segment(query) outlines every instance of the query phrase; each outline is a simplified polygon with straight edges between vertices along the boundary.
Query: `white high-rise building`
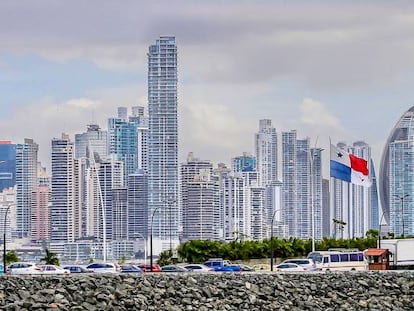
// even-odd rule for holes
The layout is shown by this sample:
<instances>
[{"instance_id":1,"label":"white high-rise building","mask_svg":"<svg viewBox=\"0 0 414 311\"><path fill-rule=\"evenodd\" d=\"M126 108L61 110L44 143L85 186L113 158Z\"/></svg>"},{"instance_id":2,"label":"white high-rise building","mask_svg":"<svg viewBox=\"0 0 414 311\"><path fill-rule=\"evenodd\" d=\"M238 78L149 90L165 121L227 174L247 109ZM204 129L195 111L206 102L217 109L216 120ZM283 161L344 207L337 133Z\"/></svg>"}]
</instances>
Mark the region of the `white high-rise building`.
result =
<instances>
[{"instance_id":1,"label":"white high-rise building","mask_svg":"<svg viewBox=\"0 0 414 311\"><path fill-rule=\"evenodd\" d=\"M61 138L53 138L52 143L51 176L51 202L50 217L51 221L50 232L50 236L51 242L61 243L68 242L74 242L75 238L75 225L74 220L76 212L75 209L75 183L74 179L75 172L74 145L67 134L62 134Z\"/></svg>"},{"instance_id":2,"label":"white high-rise building","mask_svg":"<svg viewBox=\"0 0 414 311\"><path fill-rule=\"evenodd\" d=\"M210 168L200 169L198 174L194 175L192 181L186 181L186 196L185 205L183 208L183 213L185 217L183 219L183 241L200 239L211 240L218 240L219 238L220 231L217 223L215 223L216 215L219 209L219 186L216 180L212 179Z\"/></svg>"},{"instance_id":3,"label":"white high-rise building","mask_svg":"<svg viewBox=\"0 0 414 311\"><path fill-rule=\"evenodd\" d=\"M259 186L265 187L277 181L278 177L277 165L278 161L277 152L277 136L276 129L272 125L271 120L267 119L259 120L259 131L255 135L255 146L256 166L258 174L258 180Z\"/></svg>"},{"instance_id":4,"label":"white high-rise building","mask_svg":"<svg viewBox=\"0 0 414 311\"><path fill-rule=\"evenodd\" d=\"M16 144L16 170L17 202L16 210L17 222L17 234L18 238L25 238L30 237L31 231L31 212L33 197L32 193L36 191L37 187L37 175L38 153L38 144L31 139L26 138L23 144Z\"/></svg>"},{"instance_id":5,"label":"white high-rise building","mask_svg":"<svg viewBox=\"0 0 414 311\"><path fill-rule=\"evenodd\" d=\"M321 153L322 149L318 148L310 148L310 142L309 138L303 139L297 139L297 134L295 130L282 133L282 173L283 177L282 196L282 218L286 226L289 237L295 237L303 239L322 239L322 166Z\"/></svg>"},{"instance_id":6,"label":"white high-rise building","mask_svg":"<svg viewBox=\"0 0 414 311\"><path fill-rule=\"evenodd\" d=\"M276 129L272 125L271 119L263 119L259 121L259 130L255 135L255 147L256 167L258 174L258 185L266 188L265 195L265 202L264 204L267 216L266 221L269 229L273 222L273 233L283 237L283 227L280 222L281 216L281 200L280 191L281 183L278 179L278 145ZM272 231L268 230L267 236L270 237Z\"/></svg>"},{"instance_id":7,"label":"white high-rise building","mask_svg":"<svg viewBox=\"0 0 414 311\"><path fill-rule=\"evenodd\" d=\"M178 197L178 130L177 77L177 48L175 37L167 36L161 36L154 44L150 45L148 55L148 97L149 119L148 149L149 193L149 211L154 217L149 217L153 222L149 225L153 232L154 254L170 248L171 244L178 245L179 218Z\"/></svg>"},{"instance_id":8,"label":"white high-rise building","mask_svg":"<svg viewBox=\"0 0 414 311\"><path fill-rule=\"evenodd\" d=\"M352 238L365 237L367 231L371 229L372 199L372 193L371 188L356 185L336 179L332 179L332 185L331 190L333 194L330 213L332 219L336 219L331 224L331 235L338 238ZM365 142L359 141L350 146L344 143L338 143L337 147L360 158L366 159L370 164L371 154L371 148ZM373 170L369 169L370 173Z\"/></svg>"},{"instance_id":9,"label":"white high-rise building","mask_svg":"<svg viewBox=\"0 0 414 311\"><path fill-rule=\"evenodd\" d=\"M120 189L124 188L124 174L122 161L118 161L113 159L103 160L98 164L98 169L99 183L98 188L100 189L102 197L103 209L101 205L97 212L99 216L98 219L99 237L103 239L104 229L103 222L105 222L106 239L108 240L112 239L116 231L114 231L114 218L122 219L123 206L127 204L126 195L121 194L118 198L123 197L122 205L120 208L120 213L117 215L114 214L115 212L113 204L114 199L113 194L113 189Z\"/></svg>"}]
</instances>

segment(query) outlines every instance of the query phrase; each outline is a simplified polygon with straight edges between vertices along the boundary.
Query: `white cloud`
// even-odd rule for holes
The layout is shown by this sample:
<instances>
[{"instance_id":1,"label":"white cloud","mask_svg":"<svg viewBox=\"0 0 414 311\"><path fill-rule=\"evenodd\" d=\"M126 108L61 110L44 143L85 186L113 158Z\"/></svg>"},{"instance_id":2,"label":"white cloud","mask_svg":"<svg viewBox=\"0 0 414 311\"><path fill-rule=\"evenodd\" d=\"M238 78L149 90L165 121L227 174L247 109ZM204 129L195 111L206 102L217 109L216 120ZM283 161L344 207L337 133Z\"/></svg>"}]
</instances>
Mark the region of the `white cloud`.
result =
<instances>
[{"instance_id":1,"label":"white cloud","mask_svg":"<svg viewBox=\"0 0 414 311\"><path fill-rule=\"evenodd\" d=\"M307 125L321 127L325 127L333 129L344 130L338 118L330 113L323 105L322 103L316 100L309 98L305 98L300 106L300 110L301 114L300 118L304 125Z\"/></svg>"}]
</instances>

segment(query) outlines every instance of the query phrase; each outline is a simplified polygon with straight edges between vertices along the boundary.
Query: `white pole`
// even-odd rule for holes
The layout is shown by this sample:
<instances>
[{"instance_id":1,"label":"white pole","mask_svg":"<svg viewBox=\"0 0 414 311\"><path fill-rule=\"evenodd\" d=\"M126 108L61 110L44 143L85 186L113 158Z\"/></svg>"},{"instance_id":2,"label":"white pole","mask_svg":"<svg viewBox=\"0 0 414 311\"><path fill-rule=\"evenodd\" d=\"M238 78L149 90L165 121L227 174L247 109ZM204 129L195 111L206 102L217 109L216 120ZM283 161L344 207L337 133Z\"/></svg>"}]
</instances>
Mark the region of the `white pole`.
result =
<instances>
[{"instance_id":1,"label":"white pole","mask_svg":"<svg viewBox=\"0 0 414 311\"><path fill-rule=\"evenodd\" d=\"M310 153L311 154L310 165L310 172L311 192L311 212L312 240L312 252L316 251L315 250L315 220L314 201L314 182L313 165L315 148L312 153L312 149Z\"/></svg>"},{"instance_id":2,"label":"white pole","mask_svg":"<svg viewBox=\"0 0 414 311\"><path fill-rule=\"evenodd\" d=\"M102 218L103 238L103 260L105 263L107 258L106 243L106 213L103 198L102 191L98 174L96 166L96 164L94 156L94 152L92 151L90 159L91 159L93 163L93 167L97 181L98 190L100 198L101 208L102 214Z\"/></svg>"}]
</instances>

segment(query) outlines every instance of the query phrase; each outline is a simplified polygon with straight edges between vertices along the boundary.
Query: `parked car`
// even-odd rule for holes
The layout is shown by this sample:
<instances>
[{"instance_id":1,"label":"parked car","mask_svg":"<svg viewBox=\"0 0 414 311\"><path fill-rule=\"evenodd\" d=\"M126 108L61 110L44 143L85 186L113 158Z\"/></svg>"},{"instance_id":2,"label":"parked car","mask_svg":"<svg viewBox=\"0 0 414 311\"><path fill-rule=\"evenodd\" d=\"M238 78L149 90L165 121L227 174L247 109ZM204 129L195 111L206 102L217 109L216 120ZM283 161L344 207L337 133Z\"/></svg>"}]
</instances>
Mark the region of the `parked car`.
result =
<instances>
[{"instance_id":1,"label":"parked car","mask_svg":"<svg viewBox=\"0 0 414 311\"><path fill-rule=\"evenodd\" d=\"M186 272L190 271L181 266L175 265L165 265L167 266L162 266L161 269L162 272L172 272L179 273Z\"/></svg>"},{"instance_id":2,"label":"parked car","mask_svg":"<svg viewBox=\"0 0 414 311\"><path fill-rule=\"evenodd\" d=\"M245 272L254 272L255 270L251 267L245 264L239 264L240 271Z\"/></svg>"},{"instance_id":3,"label":"parked car","mask_svg":"<svg viewBox=\"0 0 414 311\"><path fill-rule=\"evenodd\" d=\"M203 273L208 272L214 272L214 269L205 265L201 264L188 264L183 266L185 268L191 272Z\"/></svg>"},{"instance_id":4,"label":"parked car","mask_svg":"<svg viewBox=\"0 0 414 311\"><path fill-rule=\"evenodd\" d=\"M159 265L155 264L152 265L152 271L151 271L151 267L150 264L138 264L137 266L143 270L145 272L157 272L161 272L161 267Z\"/></svg>"},{"instance_id":5,"label":"parked car","mask_svg":"<svg viewBox=\"0 0 414 311\"><path fill-rule=\"evenodd\" d=\"M132 264L125 264L120 266L120 272L123 273L143 273L143 270L137 266Z\"/></svg>"},{"instance_id":6,"label":"parked car","mask_svg":"<svg viewBox=\"0 0 414 311\"><path fill-rule=\"evenodd\" d=\"M62 268L58 266L54 265L40 265L38 266L42 269L42 273L45 274L70 274L70 271Z\"/></svg>"},{"instance_id":7,"label":"parked car","mask_svg":"<svg viewBox=\"0 0 414 311\"><path fill-rule=\"evenodd\" d=\"M116 273L120 272L120 268L118 264L114 263L92 263L87 266L86 267L86 268L91 270L95 273Z\"/></svg>"},{"instance_id":8,"label":"parked car","mask_svg":"<svg viewBox=\"0 0 414 311\"><path fill-rule=\"evenodd\" d=\"M42 269L35 263L31 262L17 262L10 264L7 268L6 272L10 274L40 274L42 273Z\"/></svg>"},{"instance_id":9,"label":"parked car","mask_svg":"<svg viewBox=\"0 0 414 311\"><path fill-rule=\"evenodd\" d=\"M306 258L300 258L296 259L288 259L282 262L283 263L294 263L301 266L305 268L306 271L314 271L318 269L316 263L312 260L314 259Z\"/></svg>"},{"instance_id":10,"label":"parked car","mask_svg":"<svg viewBox=\"0 0 414 311\"><path fill-rule=\"evenodd\" d=\"M295 263L282 263L276 266L274 271L281 272L302 272L307 270L303 267Z\"/></svg>"},{"instance_id":11,"label":"parked car","mask_svg":"<svg viewBox=\"0 0 414 311\"><path fill-rule=\"evenodd\" d=\"M223 260L222 258L213 258L203 263L205 265L214 269L215 271L220 272L236 272L240 271L240 266L231 264L231 262L227 260Z\"/></svg>"},{"instance_id":12,"label":"parked car","mask_svg":"<svg viewBox=\"0 0 414 311\"><path fill-rule=\"evenodd\" d=\"M271 271L271 268L269 264L255 264L257 265L253 265L252 268L257 272L267 272Z\"/></svg>"},{"instance_id":13,"label":"parked car","mask_svg":"<svg viewBox=\"0 0 414 311\"><path fill-rule=\"evenodd\" d=\"M86 267L79 265L67 265L69 266L64 266L63 269L70 271L72 273L93 273L93 270L89 269L86 268Z\"/></svg>"}]
</instances>

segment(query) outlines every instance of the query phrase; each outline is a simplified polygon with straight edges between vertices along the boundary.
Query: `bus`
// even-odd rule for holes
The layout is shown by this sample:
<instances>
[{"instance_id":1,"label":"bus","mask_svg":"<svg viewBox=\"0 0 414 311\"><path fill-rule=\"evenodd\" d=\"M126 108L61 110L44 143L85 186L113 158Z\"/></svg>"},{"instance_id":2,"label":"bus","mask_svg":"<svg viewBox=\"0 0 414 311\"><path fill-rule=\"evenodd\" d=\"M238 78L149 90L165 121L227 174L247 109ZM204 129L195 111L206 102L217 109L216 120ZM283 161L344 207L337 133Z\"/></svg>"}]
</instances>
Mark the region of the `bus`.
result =
<instances>
[{"instance_id":1,"label":"bus","mask_svg":"<svg viewBox=\"0 0 414 311\"><path fill-rule=\"evenodd\" d=\"M317 266L318 270L325 271L347 271L368 270L368 263L363 251L356 249L330 249L327 251L320 251L310 252L307 257L314 260Z\"/></svg>"}]
</instances>

